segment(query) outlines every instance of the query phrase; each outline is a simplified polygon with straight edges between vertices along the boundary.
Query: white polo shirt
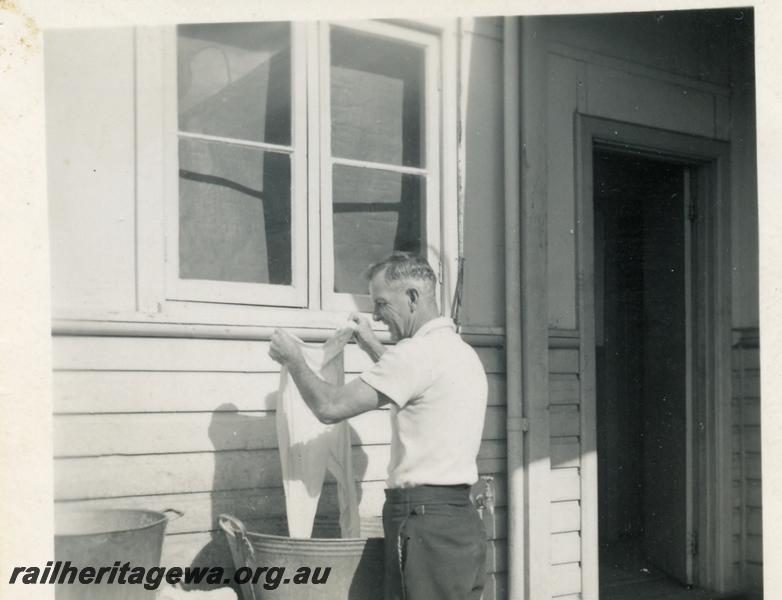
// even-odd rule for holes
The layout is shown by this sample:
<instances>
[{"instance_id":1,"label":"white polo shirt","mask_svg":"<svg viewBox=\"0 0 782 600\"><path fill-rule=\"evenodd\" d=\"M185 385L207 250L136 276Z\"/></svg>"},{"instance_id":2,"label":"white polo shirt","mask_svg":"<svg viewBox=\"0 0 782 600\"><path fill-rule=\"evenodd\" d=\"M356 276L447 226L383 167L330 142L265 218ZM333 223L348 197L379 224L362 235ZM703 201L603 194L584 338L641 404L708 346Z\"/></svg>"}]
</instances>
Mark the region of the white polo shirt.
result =
<instances>
[{"instance_id":1,"label":"white polo shirt","mask_svg":"<svg viewBox=\"0 0 782 600\"><path fill-rule=\"evenodd\" d=\"M389 488L409 487L426 484L439 485L474 484L478 478L476 461L481 439L487 400L487 381L483 367L475 351L459 337L450 318L438 317L424 324L413 337L402 340L386 351L376 364L360 376L363 381L391 400L392 442L387 484Z\"/></svg>"}]
</instances>

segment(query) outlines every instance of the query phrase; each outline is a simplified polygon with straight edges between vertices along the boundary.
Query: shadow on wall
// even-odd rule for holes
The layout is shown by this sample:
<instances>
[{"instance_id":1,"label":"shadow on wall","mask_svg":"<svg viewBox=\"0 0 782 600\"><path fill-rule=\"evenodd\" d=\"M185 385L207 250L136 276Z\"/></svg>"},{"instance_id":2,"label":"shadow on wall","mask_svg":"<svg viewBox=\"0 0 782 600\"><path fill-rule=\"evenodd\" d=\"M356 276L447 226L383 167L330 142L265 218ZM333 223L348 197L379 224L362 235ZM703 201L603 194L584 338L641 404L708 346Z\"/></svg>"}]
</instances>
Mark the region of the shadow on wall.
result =
<instances>
[{"instance_id":1,"label":"shadow on wall","mask_svg":"<svg viewBox=\"0 0 782 600\"><path fill-rule=\"evenodd\" d=\"M223 567L227 577L233 572L234 568L226 538L217 523L218 515L225 513L235 516L244 523L249 531L287 536L287 523L279 453L277 446L275 412L240 413L235 405L226 403L215 408L209 428L209 436L214 448L215 465L211 497L211 539L197 554L191 563L192 567ZM313 537L338 537L339 505L335 480L328 472L319 501ZM362 481L367 469L368 458L364 451L354 445L352 452L354 481ZM276 406L276 391L267 396L265 406ZM203 583L190 585L188 589L207 589L215 586ZM361 488L357 485L357 499L361 502ZM351 425L351 438L356 439L356 434Z\"/></svg>"}]
</instances>

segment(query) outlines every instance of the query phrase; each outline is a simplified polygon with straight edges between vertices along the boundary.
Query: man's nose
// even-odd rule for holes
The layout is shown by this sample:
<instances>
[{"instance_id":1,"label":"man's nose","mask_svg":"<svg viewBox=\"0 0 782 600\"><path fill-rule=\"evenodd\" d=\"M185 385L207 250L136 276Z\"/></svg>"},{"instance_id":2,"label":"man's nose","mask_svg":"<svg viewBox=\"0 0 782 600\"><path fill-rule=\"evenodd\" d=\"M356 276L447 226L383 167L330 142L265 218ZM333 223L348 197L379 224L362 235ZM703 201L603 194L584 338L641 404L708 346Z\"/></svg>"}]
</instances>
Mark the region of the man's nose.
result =
<instances>
[{"instance_id":1,"label":"man's nose","mask_svg":"<svg viewBox=\"0 0 782 600\"><path fill-rule=\"evenodd\" d=\"M373 315L372 316L374 321L381 321L381 319L377 311L373 311Z\"/></svg>"}]
</instances>

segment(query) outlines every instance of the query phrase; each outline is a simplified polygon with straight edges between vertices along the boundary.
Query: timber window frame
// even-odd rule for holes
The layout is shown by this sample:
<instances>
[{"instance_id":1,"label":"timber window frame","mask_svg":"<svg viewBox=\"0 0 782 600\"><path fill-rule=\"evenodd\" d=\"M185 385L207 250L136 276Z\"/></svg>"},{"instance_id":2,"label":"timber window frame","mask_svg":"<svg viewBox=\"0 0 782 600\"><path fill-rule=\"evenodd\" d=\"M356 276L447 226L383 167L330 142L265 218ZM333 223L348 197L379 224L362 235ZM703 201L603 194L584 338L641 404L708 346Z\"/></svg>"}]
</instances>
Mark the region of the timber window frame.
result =
<instances>
[{"instance_id":1,"label":"timber window frame","mask_svg":"<svg viewBox=\"0 0 782 600\"><path fill-rule=\"evenodd\" d=\"M290 26L291 67L290 114L291 127L290 144L285 145L181 131L178 122L178 96L174 93L167 98L168 146L169 166L175 170L167 174L170 187L167 196L166 245L167 299L176 300L247 304L263 304L296 307L304 306L306 301L306 247L304 243L307 223L306 186L302 173L306 173L306 68L302 27ZM291 284L287 285L203 279L187 279L180 276L180 183L173 174L182 171L182 164L177 145L183 140L192 140L259 150L264 153L286 154L290 157ZM177 82L178 27L167 48L166 70L172 81Z\"/></svg>"},{"instance_id":2,"label":"timber window frame","mask_svg":"<svg viewBox=\"0 0 782 600\"><path fill-rule=\"evenodd\" d=\"M361 310L367 312L372 310L368 294L342 293L336 290L336 274L333 179L335 170L339 167L397 174L417 176L424 179L426 215L425 221L426 257L436 269L439 262L437 252L440 248L440 214L443 209L440 198L439 165L440 152L439 117L440 110L439 87L440 68L439 43L437 36L380 22L322 23L318 30L320 94L320 132L321 242L322 290L321 301L324 308L334 310ZM424 133L424 159L420 167L414 167L340 157L335 155L332 147L331 76L331 33L340 30L351 33L368 34L423 49L425 62L423 99Z\"/></svg>"},{"instance_id":3,"label":"timber window frame","mask_svg":"<svg viewBox=\"0 0 782 600\"><path fill-rule=\"evenodd\" d=\"M368 294L335 292L334 215L332 201L332 171L337 164L357 169L373 169L401 176L412 175L422 178L425 194L425 254L434 268L439 271L441 306L447 311L452 284L450 274L456 262L456 135L447 133L449 123L456 129L456 71L455 26L441 23L432 25L404 22L355 21L347 22L291 23L291 144L285 146L245 140L233 140L178 130L177 71L177 28L167 28L163 36L163 145L164 296L165 302L199 302L327 311L372 311ZM291 156L291 285L181 278L179 271L179 166L178 143L180 139L194 139L244 146ZM422 97L424 147L422 166L397 165L333 156L331 146L329 34L334 28L389 40L421 49L424 57Z\"/></svg>"}]
</instances>

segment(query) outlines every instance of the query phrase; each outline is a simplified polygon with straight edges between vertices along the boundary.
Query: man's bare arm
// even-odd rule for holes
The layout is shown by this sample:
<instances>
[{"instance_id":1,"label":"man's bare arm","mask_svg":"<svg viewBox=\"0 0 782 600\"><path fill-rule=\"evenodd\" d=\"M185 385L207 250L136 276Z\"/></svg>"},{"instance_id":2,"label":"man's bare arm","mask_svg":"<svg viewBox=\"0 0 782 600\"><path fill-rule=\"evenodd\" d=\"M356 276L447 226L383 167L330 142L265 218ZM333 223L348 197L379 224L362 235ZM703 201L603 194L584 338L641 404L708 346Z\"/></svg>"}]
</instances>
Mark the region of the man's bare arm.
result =
<instances>
[{"instance_id":1,"label":"man's bare arm","mask_svg":"<svg viewBox=\"0 0 782 600\"><path fill-rule=\"evenodd\" d=\"M373 362L377 362L386 350L385 346L379 340L372 329L371 325L367 319L363 317L360 313L354 312L348 317L357 325L353 336L360 348L371 358Z\"/></svg>"},{"instance_id":2,"label":"man's bare arm","mask_svg":"<svg viewBox=\"0 0 782 600\"><path fill-rule=\"evenodd\" d=\"M324 423L335 423L370 410L375 409L389 402L387 398L358 378L345 386L337 386L323 381L308 367L297 343L288 333L281 329L277 329L271 339L269 354L272 359L287 367L303 399L318 419Z\"/></svg>"},{"instance_id":3,"label":"man's bare arm","mask_svg":"<svg viewBox=\"0 0 782 600\"><path fill-rule=\"evenodd\" d=\"M289 371L302 397L315 415L321 422L329 424L339 422L370 410L377 409L390 401L386 397L358 378L343 386L337 386L326 382L321 379L302 361L296 361L288 365Z\"/></svg>"}]
</instances>

